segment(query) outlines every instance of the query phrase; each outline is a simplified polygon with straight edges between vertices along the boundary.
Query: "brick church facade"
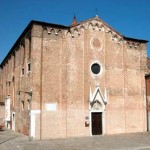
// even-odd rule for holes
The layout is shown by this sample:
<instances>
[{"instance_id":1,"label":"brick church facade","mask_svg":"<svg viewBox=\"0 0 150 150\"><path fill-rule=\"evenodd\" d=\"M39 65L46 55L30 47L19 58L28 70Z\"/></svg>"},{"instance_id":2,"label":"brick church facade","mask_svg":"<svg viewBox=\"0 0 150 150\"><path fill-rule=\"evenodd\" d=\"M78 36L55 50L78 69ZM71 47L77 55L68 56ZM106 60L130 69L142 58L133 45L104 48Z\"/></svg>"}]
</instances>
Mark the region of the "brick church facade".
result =
<instances>
[{"instance_id":1,"label":"brick church facade","mask_svg":"<svg viewBox=\"0 0 150 150\"><path fill-rule=\"evenodd\" d=\"M8 54L0 65L1 70L0 75L0 98L1 104L5 103L5 123L6 127L25 134L37 139L58 138L64 138L78 136L84 136L110 134L138 132L142 132L147 130L146 100L145 80L147 55L146 54L146 40L135 39L126 37L122 35L96 16L96 17L77 23L75 16L71 26L66 26L36 21L31 21L13 46ZM4 108L2 104L0 107Z\"/></svg>"}]
</instances>

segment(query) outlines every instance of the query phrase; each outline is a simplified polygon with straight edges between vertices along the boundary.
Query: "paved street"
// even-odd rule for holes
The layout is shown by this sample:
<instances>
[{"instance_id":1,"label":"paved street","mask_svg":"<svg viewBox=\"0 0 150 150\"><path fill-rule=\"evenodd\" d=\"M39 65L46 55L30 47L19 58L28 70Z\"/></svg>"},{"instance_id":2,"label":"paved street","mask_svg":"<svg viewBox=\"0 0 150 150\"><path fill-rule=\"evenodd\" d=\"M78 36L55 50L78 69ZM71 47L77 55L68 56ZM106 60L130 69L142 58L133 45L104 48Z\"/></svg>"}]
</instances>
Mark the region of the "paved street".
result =
<instances>
[{"instance_id":1,"label":"paved street","mask_svg":"<svg viewBox=\"0 0 150 150\"><path fill-rule=\"evenodd\" d=\"M29 138L19 133L14 132L10 130L3 130L5 131L0 131L0 150L150 150L150 133L146 133L126 134L112 135L98 136L74 138L63 139L49 140L44 140L38 141L40 140L29 140Z\"/></svg>"}]
</instances>

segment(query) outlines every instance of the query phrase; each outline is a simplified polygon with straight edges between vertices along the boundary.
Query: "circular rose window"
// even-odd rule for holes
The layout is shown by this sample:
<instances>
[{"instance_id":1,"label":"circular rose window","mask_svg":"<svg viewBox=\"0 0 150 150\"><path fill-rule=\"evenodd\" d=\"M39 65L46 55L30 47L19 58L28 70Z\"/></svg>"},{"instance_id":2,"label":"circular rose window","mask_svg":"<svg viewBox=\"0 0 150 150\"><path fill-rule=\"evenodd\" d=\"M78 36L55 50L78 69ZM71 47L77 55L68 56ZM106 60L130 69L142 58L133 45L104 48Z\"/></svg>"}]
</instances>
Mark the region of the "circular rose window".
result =
<instances>
[{"instance_id":1,"label":"circular rose window","mask_svg":"<svg viewBox=\"0 0 150 150\"><path fill-rule=\"evenodd\" d=\"M92 73L96 75L100 73L101 69L101 67L98 63L94 63L93 65L92 63L91 69Z\"/></svg>"}]
</instances>

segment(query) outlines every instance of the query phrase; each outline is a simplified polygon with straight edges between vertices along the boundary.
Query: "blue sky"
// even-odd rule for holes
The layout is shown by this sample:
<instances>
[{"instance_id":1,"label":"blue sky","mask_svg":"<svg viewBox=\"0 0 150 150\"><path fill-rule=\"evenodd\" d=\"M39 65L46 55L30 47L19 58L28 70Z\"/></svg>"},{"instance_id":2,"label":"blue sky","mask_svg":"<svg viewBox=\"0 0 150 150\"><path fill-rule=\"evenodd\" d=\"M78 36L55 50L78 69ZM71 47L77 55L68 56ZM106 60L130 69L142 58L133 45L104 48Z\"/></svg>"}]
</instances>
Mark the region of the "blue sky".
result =
<instances>
[{"instance_id":1,"label":"blue sky","mask_svg":"<svg viewBox=\"0 0 150 150\"><path fill-rule=\"evenodd\" d=\"M59 24L66 25L70 25L74 14L76 15L78 21L80 21L94 17L96 14L96 8L98 11L98 16L115 29L125 36L134 38L143 39L150 41L150 0L23 0L5 0L0 2L0 20L1 18L0 27L0 63L1 63L17 39L31 20L45 21L46 22ZM150 58L150 44L148 44L148 55Z\"/></svg>"}]
</instances>

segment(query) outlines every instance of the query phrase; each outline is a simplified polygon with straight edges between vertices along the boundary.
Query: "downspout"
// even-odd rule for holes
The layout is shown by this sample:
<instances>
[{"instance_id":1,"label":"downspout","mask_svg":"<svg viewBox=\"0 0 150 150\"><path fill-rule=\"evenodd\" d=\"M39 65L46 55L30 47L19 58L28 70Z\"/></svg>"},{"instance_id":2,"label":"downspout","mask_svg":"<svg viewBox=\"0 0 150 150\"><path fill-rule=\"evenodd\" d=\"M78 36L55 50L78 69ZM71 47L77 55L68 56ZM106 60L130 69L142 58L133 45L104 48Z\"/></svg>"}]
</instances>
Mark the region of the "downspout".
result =
<instances>
[{"instance_id":1,"label":"downspout","mask_svg":"<svg viewBox=\"0 0 150 150\"><path fill-rule=\"evenodd\" d=\"M41 44L41 64L40 77L40 141L42 138L42 91L43 93L42 88L43 84L42 80L43 72L43 26L42 28L42 34L41 39L42 37Z\"/></svg>"}]
</instances>

